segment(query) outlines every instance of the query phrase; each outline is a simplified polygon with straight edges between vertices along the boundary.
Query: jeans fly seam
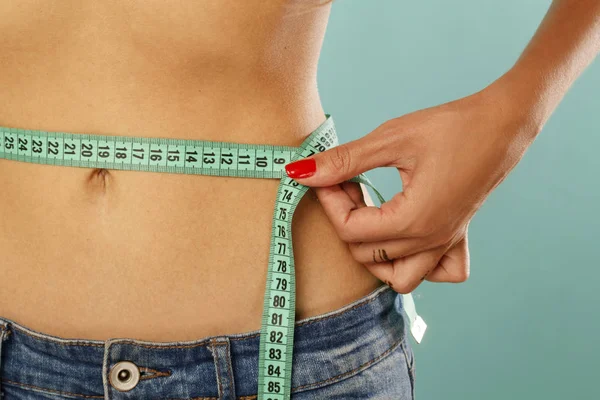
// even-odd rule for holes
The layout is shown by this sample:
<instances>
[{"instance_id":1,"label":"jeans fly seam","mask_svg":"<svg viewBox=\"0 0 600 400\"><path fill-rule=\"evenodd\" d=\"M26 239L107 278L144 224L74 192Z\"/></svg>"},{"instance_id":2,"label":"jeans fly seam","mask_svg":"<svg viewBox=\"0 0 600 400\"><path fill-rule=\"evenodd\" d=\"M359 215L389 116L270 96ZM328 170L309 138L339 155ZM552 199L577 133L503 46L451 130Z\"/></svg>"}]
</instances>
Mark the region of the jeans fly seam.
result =
<instances>
[{"instance_id":1,"label":"jeans fly seam","mask_svg":"<svg viewBox=\"0 0 600 400\"><path fill-rule=\"evenodd\" d=\"M211 345L210 347L213 354L214 361L216 369L216 376L218 384L218 399L220 400L222 398L223 392L222 384L221 379L221 374L219 364L219 356L217 352L215 347L220 345L224 345L224 343L220 343L218 344L216 343L216 339L212 339L211 341Z\"/></svg>"}]
</instances>

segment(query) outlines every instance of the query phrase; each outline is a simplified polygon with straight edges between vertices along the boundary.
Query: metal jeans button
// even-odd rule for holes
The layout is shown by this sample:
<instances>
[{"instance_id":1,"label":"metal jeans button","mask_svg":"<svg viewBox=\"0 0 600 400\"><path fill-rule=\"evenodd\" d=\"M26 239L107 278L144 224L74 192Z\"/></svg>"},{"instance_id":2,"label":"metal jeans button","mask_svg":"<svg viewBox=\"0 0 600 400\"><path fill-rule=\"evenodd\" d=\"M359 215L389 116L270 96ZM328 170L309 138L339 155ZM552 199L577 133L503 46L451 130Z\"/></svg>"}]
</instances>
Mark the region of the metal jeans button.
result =
<instances>
[{"instance_id":1,"label":"metal jeans button","mask_svg":"<svg viewBox=\"0 0 600 400\"><path fill-rule=\"evenodd\" d=\"M117 390L122 391L128 391L132 389L136 386L139 381L140 373L138 367L133 363L129 361L120 361L113 366L110 372L109 377L109 381L112 386Z\"/></svg>"}]
</instances>

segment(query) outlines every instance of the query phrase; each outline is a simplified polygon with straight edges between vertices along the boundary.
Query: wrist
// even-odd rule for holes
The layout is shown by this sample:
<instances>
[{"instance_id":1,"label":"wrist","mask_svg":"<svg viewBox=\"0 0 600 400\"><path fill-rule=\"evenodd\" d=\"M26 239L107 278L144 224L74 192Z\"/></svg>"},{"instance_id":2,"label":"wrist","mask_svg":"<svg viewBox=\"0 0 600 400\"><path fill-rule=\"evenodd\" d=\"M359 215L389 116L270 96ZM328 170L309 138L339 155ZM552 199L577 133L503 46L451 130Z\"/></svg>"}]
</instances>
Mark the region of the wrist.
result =
<instances>
[{"instance_id":1,"label":"wrist","mask_svg":"<svg viewBox=\"0 0 600 400\"><path fill-rule=\"evenodd\" d=\"M506 123L514 129L515 134L523 135L532 140L539 134L554 109L551 99L546 90L531 72L513 67L498 79L482 90L482 94L491 99Z\"/></svg>"}]
</instances>

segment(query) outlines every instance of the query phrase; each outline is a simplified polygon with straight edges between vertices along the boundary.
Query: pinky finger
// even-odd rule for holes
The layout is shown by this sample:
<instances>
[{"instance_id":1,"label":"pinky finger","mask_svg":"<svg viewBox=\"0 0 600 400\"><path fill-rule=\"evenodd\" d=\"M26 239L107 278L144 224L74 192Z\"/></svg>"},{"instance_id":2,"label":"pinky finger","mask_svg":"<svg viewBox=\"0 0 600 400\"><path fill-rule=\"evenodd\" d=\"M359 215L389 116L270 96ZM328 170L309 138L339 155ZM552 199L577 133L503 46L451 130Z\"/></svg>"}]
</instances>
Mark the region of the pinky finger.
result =
<instances>
[{"instance_id":1,"label":"pinky finger","mask_svg":"<svg viewBox=\"0 0 600 400\"><path fill-rule=\"evenodd\" d=\"M466 233L465 237L443 255L438 264L431 272L426 275L425 280L432 282L445 282L456 283L465 282L468 278L470 274L470 258L468 248L468 241Z\"/></svg>"}]
</instances>

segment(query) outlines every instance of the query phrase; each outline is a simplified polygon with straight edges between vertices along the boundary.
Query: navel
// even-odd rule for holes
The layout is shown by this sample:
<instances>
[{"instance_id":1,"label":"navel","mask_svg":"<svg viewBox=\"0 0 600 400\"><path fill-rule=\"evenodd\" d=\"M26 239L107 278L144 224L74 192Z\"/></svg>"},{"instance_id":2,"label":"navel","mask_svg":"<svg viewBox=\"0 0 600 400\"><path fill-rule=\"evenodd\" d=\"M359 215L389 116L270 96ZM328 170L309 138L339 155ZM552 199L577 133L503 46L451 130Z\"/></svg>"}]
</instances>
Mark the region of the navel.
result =
<instances>
[{"instance_id":1,"label":"navel","mask_svg":"<svg viewBox=\"0 0 600 400\"><path fill-rule=\"evenodd\" d=\"M95 190L101 191L102 193L106 192L110 182L112 176L111 175L108 169L100 168L94 168L90 173L87 179L87 184Z\"/></svg>"}]
</instances>

